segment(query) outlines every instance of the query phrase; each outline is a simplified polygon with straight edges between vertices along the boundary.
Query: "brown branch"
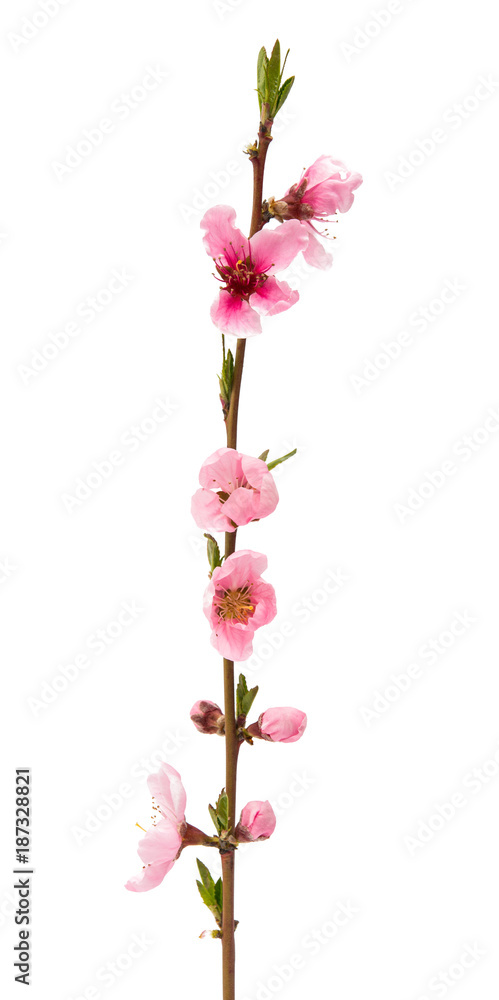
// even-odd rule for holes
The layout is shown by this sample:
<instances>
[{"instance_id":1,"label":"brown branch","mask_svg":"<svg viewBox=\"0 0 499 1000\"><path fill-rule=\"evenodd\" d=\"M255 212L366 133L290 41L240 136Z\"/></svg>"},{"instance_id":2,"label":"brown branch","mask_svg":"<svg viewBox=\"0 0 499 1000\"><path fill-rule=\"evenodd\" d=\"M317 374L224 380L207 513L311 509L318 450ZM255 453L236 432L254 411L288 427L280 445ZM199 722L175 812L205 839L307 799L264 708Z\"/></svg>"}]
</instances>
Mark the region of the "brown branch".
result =
<instances>
[{"instance_id":1,"label":"brown branch","mask_svg":"<svg viewBox=\"0 0 499 1000\"><path fill-rule=\"evenodd\" d=\"M222 851L223 899L222 930L223 1000L235 1000L234 884L235 880L235 851ZM237 761L240 744L237 735L234 686L234 662L224 658L224 704L225 724L226 780L225 786L228 799L229 831L233 832L236 820ZM253 172L253 202L250 232L250 238L264 226L262 215L263 183L266 156L271 139L272 120L268 119L260 124L256 154L252 156ZM227 447L236 449L237 444L237 430L240 394L246 344L246 340L240 337L237 342L233 381L228 415L226 422ZM225 558L235 552L237 531L225 533Z\"/></svg>"}]
</instances>

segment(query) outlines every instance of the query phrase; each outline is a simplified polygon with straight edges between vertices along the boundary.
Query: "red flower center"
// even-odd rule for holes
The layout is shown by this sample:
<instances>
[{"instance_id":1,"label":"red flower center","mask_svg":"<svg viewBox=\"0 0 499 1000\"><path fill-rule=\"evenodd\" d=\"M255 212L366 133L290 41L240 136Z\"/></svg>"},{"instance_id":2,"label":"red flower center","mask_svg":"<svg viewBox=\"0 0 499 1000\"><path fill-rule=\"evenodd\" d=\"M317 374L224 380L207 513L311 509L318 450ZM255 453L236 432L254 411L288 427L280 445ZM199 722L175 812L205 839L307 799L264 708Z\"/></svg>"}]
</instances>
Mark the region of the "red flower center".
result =
<instances>
[{"instance_id":1,"label":"red flower center","mask_svg":"<svg viewBox=\"0 0 499 1000\"><path fill-rule=\"evenodd\" d=\"M237 256L231 247L231 254L227 254L226 258L220 257L214 260L215 266L221 280L224 284L224 289L234 296L248 300L250 296L262 286L267 279L268 275L263 273L257 273L254 269L254 265L251 256L235 260L233 265L228 263L228 258Z\"/></svg>"}]
</instances>

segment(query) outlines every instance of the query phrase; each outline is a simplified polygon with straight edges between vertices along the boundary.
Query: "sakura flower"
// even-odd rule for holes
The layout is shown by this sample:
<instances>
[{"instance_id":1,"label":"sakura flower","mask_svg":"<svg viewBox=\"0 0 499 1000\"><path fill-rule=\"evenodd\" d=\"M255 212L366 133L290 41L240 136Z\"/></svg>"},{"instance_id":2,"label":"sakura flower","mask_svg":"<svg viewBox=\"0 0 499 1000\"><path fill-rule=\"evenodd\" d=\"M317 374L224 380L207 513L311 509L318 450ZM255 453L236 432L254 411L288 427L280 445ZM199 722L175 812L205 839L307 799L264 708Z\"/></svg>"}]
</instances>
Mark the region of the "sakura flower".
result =
<instances>
[{"instance_id":1,"label":"sakura flower","mask_svg":"<svg viewBox=\"0 0 499 1000\"><path fill-rule=\"evenodd\" d=\"M258 722L248 727L250 735L273 742L291 743L300 739L306 727L307 721L306 714L300 710L291 707L269 708L259 716Z\"/></svg>"},{"instance_id":2,"label":"sakura flower","mask_svg":"<svg viewBox=\"0 0 499 1000\"><path fill-rule=\"evenodd\" d=\"M126 883L125 888L137 892L145 891L154 888L162 882L165 876L171 869L181 850L182 842L182 837L176 828L167 820L163 820L147 831L145 837L139 841L138 850L139 857L144 864L141 874L133 877Z\"/></svg>"},{"instance_id":3,"label":"sakura flower","mask_svg":"<svg viewBox=\"0 0 499 1000\"><path fill-rule=\"evenodd\" d=\"M234 225L236 214L231 206L219 205L207 210L200 224L205 233L203 244L213 260L222 285L217 299L211 309L212 322L225 334L231 334L239 338L244 338L261 333L260 315L275 315L287 309L298 301L299 295L286 282L276 280L275 273L288 267L297 254L308 246L308 236L298 222L294 221L276 230L262 229L249 239Z\"/></svg>"},{"instance_id":4,"label":"sakura flower","mask_svg":"<svg viewBox=\"0 0 499 1000\"><path fill-rule=\"evenodd\" d=\"M299 219L309 231L309 243L303 254L305 260L312 266L324 269L332 264L332 255L328 254L314 234L317 230L312 224L311 220L326 221L338 212L346 212L353 204L354 192L363 181L359 173L349 171L343 163L324 154L305 170L299 182L291 186L282 199L269 201L269 213L280 221Z\"/></svg>"},{"instance_id":5,"label":"sakura flower","mask_svg":"<svg viewBox=\"0 0 499 1000\"><path fill-rule=\"evenodd\" d=\"M193 706L190 713L190 717L196 728L200 732L206 734L216 734L223 735L225 718L223 712L217 704L206 700L199 700Z\"/></svg>"},{"instance_id":6,"label":"sakura flower","mask_svg":"<svg viewBox=\"0 0 499 1000\"><path fill-rule=\"evenodd\" d=\"M159 773L148 776L148 787L157 804L152 808L163 817L147 831L145 837L139 841L138 854L144 864L141 875L130 878L125 887L132 891L144 891L155 887L161 883L179 855L182 847L183 836L188 831L184 813L186 801L186 794L178 772L169 764L162 762Z\"/></svg>"},{"instance_id":7,"label":"sakura flower","mask_svg":"<svg viewBox=\"0 0 499 1000\"><path fill-rule=\"evenodd\" d=\"M277 615L274 588L261 578L261 574L267 567L267 558L262 554L249 550L239 550L228 557L221 566L214 570L204 597L204 612L212 627L211 644L226 658L239 661L247 659L252 654L252 641L256 629L272 620Z\"/></svg>"},{"instance_id":8,"label":"sakura flower","mask_svg":"<svg viewBox=\"0 0 499 1000\"><path fill-rule=\"evenodd\" d=\"M276 818L270 802L266 801L250 801L242 810L239 822L235 830L235 838L240 842L253 842L268 839L275 830L276 822Z\"/></svg>"},{"instance_id":9,"label":"sakura flower","mask_svg":"<svg viewBox=\"0 0 499 1000\"><path fill-rule=\"evenodd\" d=\"M131 878L124 887L135 892L146 891L159 885L170 870L184 847L190 844L212 844L214 840L186 822L184 813L186 801L186 794L178 772L169 764L162 762L159 773L150 775L148 779L148 786L156 803L152 809L162 817L158 822L154 819L153 824L138 844L138 854L144 865L140 874Z\"/></svg>"},{"instance_id":10,"label":"sakura flower","mask_svg":"<svg viewBox=\"0 0 499 1000\"><path fill-rule=\"evenodd\" d=\"M279 499L273 476L264 461L244 455L234 449L221 447L204 462L198 478L202 488L196 491L192 499L191 511L197 526L205 530L232 532L237 527L267 516L274 511Z\"/></svg>"}]
</instances>

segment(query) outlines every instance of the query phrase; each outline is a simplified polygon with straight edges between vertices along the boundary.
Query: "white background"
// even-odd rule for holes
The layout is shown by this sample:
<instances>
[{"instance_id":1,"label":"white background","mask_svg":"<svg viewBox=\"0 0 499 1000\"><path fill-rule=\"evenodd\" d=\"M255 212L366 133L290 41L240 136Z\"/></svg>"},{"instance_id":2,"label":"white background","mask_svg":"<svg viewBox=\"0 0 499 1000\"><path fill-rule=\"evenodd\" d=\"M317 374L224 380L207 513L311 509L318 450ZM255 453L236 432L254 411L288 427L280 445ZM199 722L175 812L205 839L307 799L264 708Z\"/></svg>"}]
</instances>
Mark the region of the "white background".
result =
<instances>
[{"instance_id":1,"label":"white background","mask_svg":"<svg viewBox=\"0 0 499 1000\"><path fill-rule=\"evenodd\" d=\"M220 997L220 945L197 935L212 923L195 889L195 851L187 850L159 889L140 895L125 892L122 884L139 869L136 820L147 825L151 803L143 777L163 752L185 779L190 822L210 829L206 807L223 783L223 742L194 732L188 712L196 698L222 699L221 665L200 607L207 569L189 509L201 461L225 441L216 392L221 345L208 313L216 288L199 236L200 205L233 204L243 230L249 226L252 172L241 150L256 131L255 65L258 49L279 35L297 79L270 148L265 194L278 196L323 152L342 159L365 177L352 208L335 229L334 267L325 274L296 265L291 279L301 292L298 306L264 323L264 334L248 343L238 443L249 454L300 449L278 476L281 501L273 517L241 530L239 542L269 555L267 578L277 589L278 617L257 636L251 679L262 686L255 709L290 703L308 711L306 737L291 746L260 744L241 753L239 801L271 798L279 815L273 839L240 854L237 879L238 1000L312 996L406 1000L447 995L495 1000L498 988L497 843L497 746L497 434L483 429L490 408L499 408L494 291L497 269L497 82L487 97L479 78L498 80L496 11L491 1L403 0L378 32L368 2L295 4L250 0L221 4L70 0L26 43L15 38L41 8L28 0L3 0L1 16L3 150L0 264L3 292L1 561L9 560L0 588L3 629L1 939L3 996L18 996L12 965L14 768L33 768L33 997L50 998ZM120 446L125 460L70 513L62 498ZM143 610L101 656L88 643L132 600ZM106 117L113 127L80 163L58 178L55 165ZM107 287L114 269L126 269L128 285L89 323L81 317L81 304ZM156 399L169 400L171 413L134 451L119 441L127 429L158 412ZM50 337L76 321L81 331L36 374L25 373ZM162 81L132 111L117 110L151 67ZM53 679L85 652L88 665L48 703ZM389 689L390 702L374 699L415 663L409 690ZM382 350L404 330L413 338L392 362ZM460 791L465 803L444 823L435 811ZM330 570L349 580L325 601L323 585ZM339 901L358 912L332 937ZM448 631L457 611L474 619L458 638ZM430 661L427 643L443 632L448 649ZM446 462L454 463L438 491L426 479ZM400 515L395 505L406 503L424 483L419 509ZM465 948L478 946L479 957L466 972L459 962ZM125 958L135 935L145 935L142 957ZM458 281L455 302L442 305L444 283ZM286 620L294 626L293 638L278 639ZM354 381L378 357L364 386ZM468 461L462 438L476 434Z\"/></svg>"}]
</instances>

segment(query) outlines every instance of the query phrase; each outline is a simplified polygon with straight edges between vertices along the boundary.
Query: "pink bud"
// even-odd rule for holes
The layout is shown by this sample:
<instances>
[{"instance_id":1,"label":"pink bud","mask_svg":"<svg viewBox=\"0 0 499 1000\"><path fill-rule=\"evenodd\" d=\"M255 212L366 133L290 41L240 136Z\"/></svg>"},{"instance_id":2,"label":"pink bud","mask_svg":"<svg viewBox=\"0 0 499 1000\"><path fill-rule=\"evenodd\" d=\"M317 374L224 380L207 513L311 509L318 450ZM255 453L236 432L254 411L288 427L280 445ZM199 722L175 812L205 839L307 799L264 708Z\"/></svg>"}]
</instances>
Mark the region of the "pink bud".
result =
<instances>
[{"instance_id":1,"label":"pink bud","mask_svg":"<svg viewBox=\"0 0 499 1000\"><path fill-rule=\"evenodd\" d=\"M219 706L211 701L203 700L199 700L193 706L190 713L190 717L198 731L208 734L216 734L223 735L224 731L224 716Z\"/></svg>"},{"instance_id":2,"label":"pink bud","mask_svg":"<svg viewBox=\"0 0 499 1000\"><path fill-rule=\"evenodd\" d=\"M243 842L253 842L268 839L274 831L276 824L276 818L270 802L266 801L250 801L243 809L241 813L240 820L235 831L235 836L238 841Z\"/></svg>"},{"instance_id":3,"label":"pink bud","mask_svg":"<svg viewBox=\"0 0 499 1000\"><path fill-rule=\"evenodd\" d=\"M307 725L307 717L305 713L295 708L289 707L269 708L260 715L258 722L261 737L274 742L292 743L300 739Z\"/></svg>"}]
</instances>

